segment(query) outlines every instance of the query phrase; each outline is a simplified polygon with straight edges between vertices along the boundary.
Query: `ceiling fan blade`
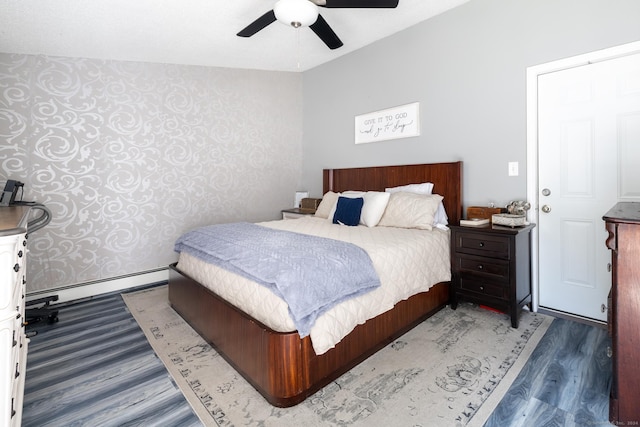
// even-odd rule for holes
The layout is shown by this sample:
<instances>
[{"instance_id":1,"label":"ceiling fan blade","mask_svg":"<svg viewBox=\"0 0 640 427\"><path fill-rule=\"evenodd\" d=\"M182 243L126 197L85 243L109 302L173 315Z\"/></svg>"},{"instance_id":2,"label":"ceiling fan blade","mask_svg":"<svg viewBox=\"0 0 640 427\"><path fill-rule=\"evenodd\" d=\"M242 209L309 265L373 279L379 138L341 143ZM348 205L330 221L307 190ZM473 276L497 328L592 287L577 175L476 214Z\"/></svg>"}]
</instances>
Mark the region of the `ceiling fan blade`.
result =
<instances>
[{"instance_id":1,"label":"ceiling fan blade","mask_svg":"<svg viewBox=\"0 0 640 427\"><path fill-rule=\"evenodd\" d=\"M309 26L323 42L331 49L335 49L343 46L343 44L336 34L322 16L318 15L316 22Z\"/></svg>"},{"instance_id":2,"label":"ceiling fan blade","mask_svg":"<svg viewBox=\"0 0 640 427\"><path fill-rule=\"evenodd\" d=\"M395 8L398 6L399 0L319 0L316 4L323 7L330 8Z\"/></svg>"},{"instance_id":3,"label":"ceiling fan blade","mask_svg":"<svg viewBox=\"0 0 640 427\"><path fill-rule=\"evenodd\" d=\"M272 10L267 12L238 33L237 32L237 36L244 37L250 37L267 26L276 21L276 17L274 11Z\"/></svg>"}]
</instances>

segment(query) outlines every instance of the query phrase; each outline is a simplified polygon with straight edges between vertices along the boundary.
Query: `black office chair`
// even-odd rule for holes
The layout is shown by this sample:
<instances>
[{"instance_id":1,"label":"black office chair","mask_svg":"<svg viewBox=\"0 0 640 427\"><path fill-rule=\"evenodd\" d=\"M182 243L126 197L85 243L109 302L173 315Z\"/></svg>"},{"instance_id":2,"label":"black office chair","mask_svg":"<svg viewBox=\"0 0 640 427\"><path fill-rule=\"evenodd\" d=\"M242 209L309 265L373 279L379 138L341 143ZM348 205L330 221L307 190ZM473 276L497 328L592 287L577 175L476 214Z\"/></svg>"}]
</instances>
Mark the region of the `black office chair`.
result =
<instances>
[{"instance_id":1,"label":"black office chair","mask_svg":"<svg viewBox=\"0 0 640 427\"><path fill-rule=\"evenodd\" d=\"M45 321L50 324L56 323L58 320L58 309L50 308L50 303L58 300L58 295L54 295L25 302L25 307L41 305L40 307L34 308L25 308L25 324L26 326Z\"/></svg>"},{"instance_id":2,"label":"black office chair","mask_svg":"<svg viewBox=\"0 0 640 427\"><path fill-rule=\"evenodd\" d=\"M58 296L54 295L27 301L25 303L25 314L24 325L28 328L33 325L45 321L49 324L58 323L58 309L50 308L50 303L58 300ZM40 210L41 214L37 217L29 221L27 227L27 233L30 234L46 226L51 220L51 212L45 205L34 202L15 201L12 203L30 206L34 210ZM37 332L34 331L27 335L34 336ZM27 308L33 306L39 306L41 307Z\"/></svg>"}]
</instances>

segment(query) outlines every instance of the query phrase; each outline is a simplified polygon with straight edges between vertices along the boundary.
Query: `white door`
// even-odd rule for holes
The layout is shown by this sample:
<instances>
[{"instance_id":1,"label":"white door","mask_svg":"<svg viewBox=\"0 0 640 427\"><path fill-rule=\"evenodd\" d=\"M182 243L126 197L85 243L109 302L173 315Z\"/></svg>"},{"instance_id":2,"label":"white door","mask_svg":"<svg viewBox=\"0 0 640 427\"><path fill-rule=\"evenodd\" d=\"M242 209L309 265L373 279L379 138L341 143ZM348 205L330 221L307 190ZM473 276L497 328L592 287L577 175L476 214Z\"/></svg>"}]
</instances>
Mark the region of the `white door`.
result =
<instances>
[{"instance_id":1,"label":"white door","mask_svg":"<svg viewBox=\"0 0 640 427\"><path fill-rule=\"evenodd\" d=\"M602 217L618 200L637 200L640 195L640 54L636 54L538 76L538 160L539 306L606 322L606 305L612 279L608 268L611 257L605 245L606 234Z\"/></svg>"}]
</instances>

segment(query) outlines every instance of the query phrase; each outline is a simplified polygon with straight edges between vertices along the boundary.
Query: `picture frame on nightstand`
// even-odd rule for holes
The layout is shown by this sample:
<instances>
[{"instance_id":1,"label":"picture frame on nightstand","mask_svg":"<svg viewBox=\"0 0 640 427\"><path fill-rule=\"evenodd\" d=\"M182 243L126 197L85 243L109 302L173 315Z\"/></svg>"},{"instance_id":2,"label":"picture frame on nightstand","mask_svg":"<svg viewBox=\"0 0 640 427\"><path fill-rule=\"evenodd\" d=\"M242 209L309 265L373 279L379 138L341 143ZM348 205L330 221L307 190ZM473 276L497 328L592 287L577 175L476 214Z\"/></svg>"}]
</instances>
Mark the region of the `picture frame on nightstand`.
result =
<instances>
[{"instance_id":1,"label":"picture frame on nightstand","mask_svg":"<svg viewBox=\"0 0 640 427\"><path fill-rule=\"evenodd\" d=\"M296 191L295 195L293 208L300 208L302 199L310 197L309 196L309 192L307 191Z\"/></svg>"}]
</instances>

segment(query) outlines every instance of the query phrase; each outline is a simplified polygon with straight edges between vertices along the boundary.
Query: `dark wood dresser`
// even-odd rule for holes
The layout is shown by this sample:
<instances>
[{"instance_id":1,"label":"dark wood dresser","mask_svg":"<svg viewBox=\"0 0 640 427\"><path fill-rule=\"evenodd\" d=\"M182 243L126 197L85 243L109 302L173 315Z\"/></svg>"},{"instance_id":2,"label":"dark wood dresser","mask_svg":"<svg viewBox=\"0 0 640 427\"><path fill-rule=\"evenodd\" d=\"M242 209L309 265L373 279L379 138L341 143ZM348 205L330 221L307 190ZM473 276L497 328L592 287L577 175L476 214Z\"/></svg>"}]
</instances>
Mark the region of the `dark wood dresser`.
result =
<instances>
[{"instance_id":1,"label":"dark wood dresser","mask_svg":"<svg viewBox=\"0 0 640 427\"><path fill-rule=\"evenodd\" d=\"M452 275L450 296L452 309L457 309L458 300L463 299L500 310L510 315L513 328L518 328L521 307L531 302L531 261L530 252L532 224L527 226L514 228L499 226L469 226L451 225L451 253Z\"/></svg>"},{"instance_id":2,"label":"dark wood dresser","mask_svg":"<svg viewBox=\"0 0 640 427\"><path fill-rule=\"evenodd\" d=\"M640 425L640 203L628 202L617 204L603 216L609 236L606 242L607 247L612 250L612 283L609 307L609 329L612 341L613 378L610 399L610 421L616 425Z\"/></svg>"}]
</instances>

